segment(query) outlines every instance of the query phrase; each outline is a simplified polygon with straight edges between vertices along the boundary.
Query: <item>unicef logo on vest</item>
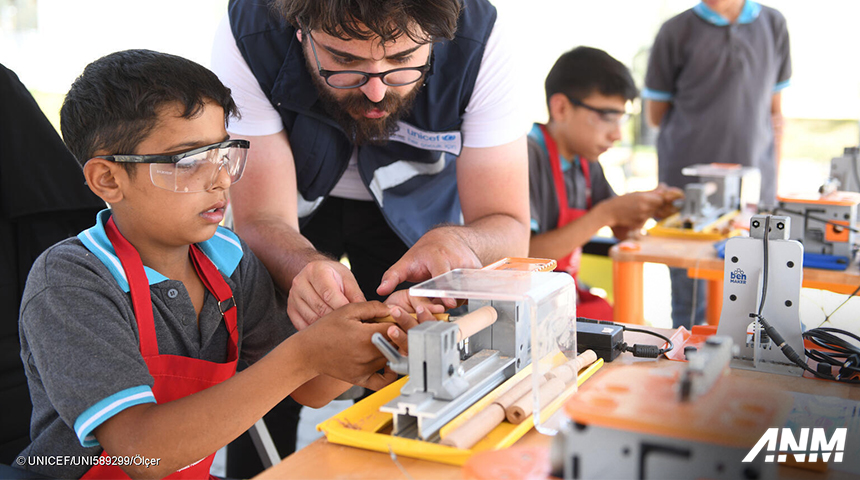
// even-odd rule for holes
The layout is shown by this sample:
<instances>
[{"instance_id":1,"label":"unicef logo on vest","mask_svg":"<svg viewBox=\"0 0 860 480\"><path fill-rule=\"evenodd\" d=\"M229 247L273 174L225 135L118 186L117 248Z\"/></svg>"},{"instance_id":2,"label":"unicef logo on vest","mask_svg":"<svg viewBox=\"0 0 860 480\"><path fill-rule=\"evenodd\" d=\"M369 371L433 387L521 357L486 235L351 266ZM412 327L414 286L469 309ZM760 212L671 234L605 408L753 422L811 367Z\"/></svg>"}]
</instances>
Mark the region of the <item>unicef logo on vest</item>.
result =
<instances>
[{"instance_id":1,"label":"unicef logo on vest","mask_svg":"<svg viewBox=\"0 0 860 480\"><path fill-rule=\"evenodd\" d=\"M747 278L744 271L738 267L735 271L730 272L730 283L733 283L745 285L747 282Z\"/></svg>"},{"instance_id":2,"label":"unicef logo on vest","mask_svg":"<svg viewBox=\"0 0 860 480\"><path fill-rule=\"evenodd\" d=\"M457 137L457 136L452 134L449 134L442 136L442 140L449 141L455 140Z\"/></svg>"}]
</instances>

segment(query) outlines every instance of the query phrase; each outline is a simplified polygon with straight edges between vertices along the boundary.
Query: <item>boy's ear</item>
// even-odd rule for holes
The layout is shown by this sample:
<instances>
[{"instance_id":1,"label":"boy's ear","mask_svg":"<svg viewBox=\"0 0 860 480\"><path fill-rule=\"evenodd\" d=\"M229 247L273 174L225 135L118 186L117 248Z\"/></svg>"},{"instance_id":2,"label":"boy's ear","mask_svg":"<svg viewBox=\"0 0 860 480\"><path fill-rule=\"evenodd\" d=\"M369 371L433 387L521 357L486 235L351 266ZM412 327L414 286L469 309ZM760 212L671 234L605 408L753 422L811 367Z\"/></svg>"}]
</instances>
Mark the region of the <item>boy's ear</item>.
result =
<instances>
[{"instance_id":1,"label":"boy's ear","mask_svg":"<svg viewBox=\"0 0 860 480\"><path fill-rule=\"evenodd\" d=\"M567 111L571 106L571 105L567 97L562 93L556 93L551 96L549 100L549 116L551 121L561 121L564 117Z\"/></svg>"},{"instance_id":2,"label":"boy's ear","mask_svg":"<svg viewBox=\"0 0 860 480\"><path fill-rule=\"evenodd\" d=\"M118 177L128 178L127 174L119 164L100 158L92 158L85 164L83 169L86 182L90 189L103 200L108 203L116 203L123 199L123 195L121 185L123 182Z\"/></svg>"}]
</instances>

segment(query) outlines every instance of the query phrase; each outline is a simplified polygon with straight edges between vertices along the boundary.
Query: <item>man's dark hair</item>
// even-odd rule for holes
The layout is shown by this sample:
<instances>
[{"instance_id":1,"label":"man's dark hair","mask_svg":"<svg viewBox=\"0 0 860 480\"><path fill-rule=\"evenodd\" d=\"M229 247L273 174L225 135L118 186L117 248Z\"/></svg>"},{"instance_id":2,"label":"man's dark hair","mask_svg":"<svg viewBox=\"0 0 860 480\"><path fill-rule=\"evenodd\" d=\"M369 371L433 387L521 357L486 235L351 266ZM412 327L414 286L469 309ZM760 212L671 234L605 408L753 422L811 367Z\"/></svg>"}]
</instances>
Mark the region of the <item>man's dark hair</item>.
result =
<instances>
[{"instance_id":1,"label":"man's dark hair","mask_svg":"<svg viewBox=\"0 0 860 480\"><path fill-rule=\"evenodd\" d=\"M319 30L325 33L344 40L355 39L368 40L378 35L385 43L405 35L417 43L426 43L438 39L453 39L456 31L461 5L459 0L273 0L273 6L280 14L297 28L306 28L312 31ZM415 26L422 30L417 32Z\"/></svg>"},{"instance_id":2,"label":"man's dark hair","mask_svg":"<svg viewBox=\"0 0 860 480\"><path fill-rule=\"evenodd\" d=\"M551 97L558 92L564 94L569 98L581 100L595 93L607 96L620 96L627 100L634 100L639 94L629 70L620 62L601 50L589 47L580 46L561 55L550 71L545 80L546 100L548 105Z\"/></svg>"},{"instance_id":3,"label":"man's dark hair","mask_svg":"<svg viewBox=\"0 0 860 480\"><path fill-rule=\"evenodd\" d=\"M183 107L182 118L192 118L200 112L207 100L213 101L224 109L225 123L231 116L238 117L238 111L230 92L212 72L199 64L178 56L146 50L126 50L107 55L89 64L71 86L60 111L61 129L65 143L82 166L100 150L115 154L132 154L157 124L161 107L178 101ZM120 164L127 168L131 164Z\"/></svg>"}]
</instances>

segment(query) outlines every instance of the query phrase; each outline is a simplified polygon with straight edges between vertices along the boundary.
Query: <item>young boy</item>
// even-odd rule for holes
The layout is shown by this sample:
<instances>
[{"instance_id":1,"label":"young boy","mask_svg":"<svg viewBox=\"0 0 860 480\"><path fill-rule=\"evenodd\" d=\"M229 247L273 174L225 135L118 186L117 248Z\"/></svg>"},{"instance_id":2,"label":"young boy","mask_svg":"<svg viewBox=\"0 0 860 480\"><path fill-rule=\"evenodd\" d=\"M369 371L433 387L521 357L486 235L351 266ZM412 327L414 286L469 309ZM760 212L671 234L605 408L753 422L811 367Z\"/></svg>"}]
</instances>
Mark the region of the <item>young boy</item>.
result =
<instances>
[{"instance_id":1,"label":"young boy","mask_svg":"<svg viewBox=\"0 0 860 480\"><path fill-rule=\"evenodd\" d=\"M549 124L535 124L529 135L528 146L530 177L531 224L530 257L558 259L558 269L577 275L582 246L603 226L610 226L617 238L626 239L629 232L639 229L649 217L670 215L672 201L682 195L679 191L661 186L652 191L617 196L605 178L597 158L621 138L621 127L627 119L626 103L637 97L637 89L626 67L603 51L587 47L578 47L562 55L552 68L545 81L546 96L549 113ZM612 310L607 302L579 288L577 315L612 321Z\"/></svg>"},{"instance_id":2,"label":"young boy","mask_svg":"<svg viewBox=\"0 0 860 480\"><path fill-rule=\"evenodd\" d=\"M388 325L365 324L360 321L389 314L389 308L378 302L350 304L297 333L285 313L285 303L262 264L236 235L219 225L228 203L228 187L242 176L249 142L227 139L226 120L237 113L229 90L207 69L183 58L144 50L130 50L109 55L90 64L72 86L61 110L61 125L66 144L83 165L87 185L111 207L99 213L95 226L48 249L33 265L25 291L20 315L21 355L26 368L33 405L30 445L23 451L24 467L54 478L91 478L162 477L181 470L176 478L207 478L215 451L234 439L288 394L308 405L321 406L349 386L330 377L378 388L394 377L376 373L386 362L369 340L374 332L384 333ZM236 375L239 357L252 365ZM64 461L39 462L37 456L50 456Z\"/></svg>"}]
</instances>

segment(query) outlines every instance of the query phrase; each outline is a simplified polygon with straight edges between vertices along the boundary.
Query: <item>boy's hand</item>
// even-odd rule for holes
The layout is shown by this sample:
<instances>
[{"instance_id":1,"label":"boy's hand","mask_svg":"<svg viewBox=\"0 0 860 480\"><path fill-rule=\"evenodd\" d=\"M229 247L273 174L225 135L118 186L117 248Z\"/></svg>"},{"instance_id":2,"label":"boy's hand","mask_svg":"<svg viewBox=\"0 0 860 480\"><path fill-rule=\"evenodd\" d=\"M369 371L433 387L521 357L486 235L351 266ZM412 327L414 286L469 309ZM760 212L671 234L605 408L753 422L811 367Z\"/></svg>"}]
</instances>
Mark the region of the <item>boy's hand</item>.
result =
<instances>
[{"instance_id":1,"label":"boy's hand","mask_svg":"<svg viewBox=\"0 0 860 480\"><path fill-rule=\"evenodd\" d=\"M446 309L442 298L437 298L417 297L409 295L408 290L399 290L391 295L383 302L390 307L399 307L409 313L417 313L418 307L423 307L433 313L443 313Z\"/></svg>"},{"instance_id":2,"label":"boy's hand","mask_svg":"<svg viewBox=\"0 0 860 480\"><path fill-rule=\"evenodd\" d=\"M662 196L663 200L663 204L655 210L653 217L657 219L662 219L670 216L679 211L679 209L674 204L676 200L684 199L684 191L675 187L669 187L665 184L661 183L654 191Z\"/></svg>"},{"instance_id":3,"label":"boy's hand","mask_svg":"<svg viewBox=\"0 0 860 480\"><path fill-rule=\"evenodd\" d=\"M424 235L408 250L406 254L384 273L381 283L376 292L381 295L388 295L403 281L418 282L440 275L456 268L482 268L481 262L475 253L453 227L440 227L431 230ZM456 299L443 299L443 304L448 308L456 307Z\"/></svg>"},{"instance_id":4,"label":"boy's hand","mask_svg":"<svg viewBox=\"0 0 860 480\"><path fill-rule=\"evenodd\" d=\"M386 332L388 337L399 349L402 355L408 355L408 339L407 334L408 330L421 323L429 321L437 321L432 313L440 313L445 310L437 311L431 311L431 307L441 307L441 305L430 305L430 309L423 305L417 307L415 311L417 319L412 317L409 312L399 307L391 307L390 312L391 316L396 320L397 325L389 325Z\"/></svg>"},{"instance_id":5,"label":"boy's hand","mask_svg":"<svg viewBox=\"0 0 860 480\"><path fill-rule=\"evenodd\" d=\"M322 317L336 309L350 303L365 301L365 298L350 270L344 265L333 260L317 260L307 264L293 280L291 288L289 292L287 314L297 330L302 330Z\"/></svg>"},{"instance_id":6,"label":"boy's hand","mask_svg":"<svg viewBox=\"0 0 860 480\"><path fill-rule=\"evenodd\" d=\"M645 192L635 192L620 196L615 197L598 204L598 208L604 209L605 218L607 218L609 226L613 227L617 226L633 229L638 229L642 227L647 220L653 216L656 210L662 206L664 202L662 194L656 191L649 191Z\"/></svg>"},{"instance_id":7,"label":"boy's hand","mask_svg":"<svg viewBox=\"0 0 860 480\"><path fill-rule=\"evenodd\" d=\"M308 360L318 374L322 374L354 384L362 385L375 390L386 385L397 378L394 372L386 371L384 375L376 372L384 367L387 361L371 342L371 336L375 333L385 334L391 324L364 323L362 321L389 315L390 308L379 302L372 302L350 303L324 316L300 333L302 337L301 344Z\"/></svg>"}]
</instances>

